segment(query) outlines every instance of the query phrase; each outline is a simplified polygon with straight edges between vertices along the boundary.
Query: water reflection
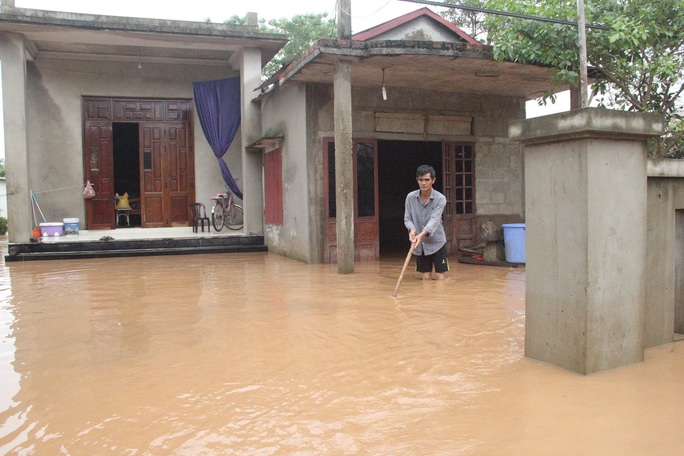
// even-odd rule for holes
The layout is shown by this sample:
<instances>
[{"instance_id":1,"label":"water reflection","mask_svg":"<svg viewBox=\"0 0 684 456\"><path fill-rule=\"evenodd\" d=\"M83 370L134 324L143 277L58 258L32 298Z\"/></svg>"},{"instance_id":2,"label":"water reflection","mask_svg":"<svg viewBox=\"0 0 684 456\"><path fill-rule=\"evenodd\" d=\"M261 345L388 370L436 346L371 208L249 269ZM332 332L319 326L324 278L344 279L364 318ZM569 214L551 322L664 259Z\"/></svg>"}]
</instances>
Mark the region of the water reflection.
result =
<instances>
[{"instance_id":1,"label":"water reflection","mask_svg":"<svg viewBox=\"0 0 684 456\"><path fill-rule=\"evenodd\" d=\"M449 281L426 283L407 272L397 299L390 298L404 258L359 265L353 275L339 276L334 265L308 265L271 254L229 254L16 263L0 269L0 363L1 407L0 454L234 454L257 455L284 454L462 455L479 454L683 454L684 445L678 436L684 395L684 346L673 344L649 350L645 363L586 377L524 359L524 270L455 264Z\"/></svg>"}]
</instances>

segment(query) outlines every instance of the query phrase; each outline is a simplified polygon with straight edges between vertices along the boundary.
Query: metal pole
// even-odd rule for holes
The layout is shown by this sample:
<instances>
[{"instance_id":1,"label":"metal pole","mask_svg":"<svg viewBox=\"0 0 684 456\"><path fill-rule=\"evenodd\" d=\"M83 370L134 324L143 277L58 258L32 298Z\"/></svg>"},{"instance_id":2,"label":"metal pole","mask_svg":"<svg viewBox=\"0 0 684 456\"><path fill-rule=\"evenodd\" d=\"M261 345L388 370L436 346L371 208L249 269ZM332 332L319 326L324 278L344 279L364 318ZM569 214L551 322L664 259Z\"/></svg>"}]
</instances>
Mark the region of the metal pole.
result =
<instances>
[{"instance_id":1,"label":"metal pole","mask_svg":"<svg viewBox=\"0 0 684 456\"><path fill-rule=\"evenodd\" d=\"M588 90L587 57L586 34L586 20L585 15L584 0L577 0L578 6L578 19L579 41L579 55L580 89L580 107L583 108L587 107L588 103Z\"/></svg>"}]
</instances>

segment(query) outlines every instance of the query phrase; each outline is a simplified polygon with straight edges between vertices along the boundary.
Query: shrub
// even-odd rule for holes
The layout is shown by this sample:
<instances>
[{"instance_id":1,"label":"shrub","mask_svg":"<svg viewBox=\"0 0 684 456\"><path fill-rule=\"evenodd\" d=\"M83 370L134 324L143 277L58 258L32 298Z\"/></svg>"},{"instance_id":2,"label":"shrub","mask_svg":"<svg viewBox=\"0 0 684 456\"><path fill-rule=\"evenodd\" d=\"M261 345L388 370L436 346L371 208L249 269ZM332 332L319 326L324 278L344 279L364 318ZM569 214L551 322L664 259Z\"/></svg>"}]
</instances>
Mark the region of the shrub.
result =
<instances>
[{"instance_id":1,"label":"shrub","mask_svg":"<svg viewBox=\"0 0 684 456\"><path fill-rule=\"evenodd\" d=\"M4 235L7 233L8 227L8 219L4 217L0 217L0 235Z\"/></svg>"}]
</instances>

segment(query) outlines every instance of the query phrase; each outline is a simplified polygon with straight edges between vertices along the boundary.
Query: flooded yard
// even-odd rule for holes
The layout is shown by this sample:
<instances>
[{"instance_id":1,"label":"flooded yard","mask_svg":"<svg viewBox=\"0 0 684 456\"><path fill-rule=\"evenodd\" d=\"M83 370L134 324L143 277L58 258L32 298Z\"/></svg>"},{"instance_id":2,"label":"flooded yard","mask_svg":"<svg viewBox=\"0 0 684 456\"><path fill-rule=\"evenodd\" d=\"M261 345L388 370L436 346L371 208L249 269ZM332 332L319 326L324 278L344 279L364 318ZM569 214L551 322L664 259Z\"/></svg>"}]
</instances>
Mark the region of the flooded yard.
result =
<instances>
[{"instance_id":1,"label":"flooded yard","mask_svg":"<svg viewBox=\"0 0 684 456\"><path fill-rule=\"evenodd\" d=\"M643 363L584 377L523 357L525 270L452 263L449 281L425 282L408 270L396 299L391 297L404 257L357 265L354 275L339 276L335 265L309 265L268 253L252 253L26 262L0 266L0 454L43 455L676 455L684 455L684 341L649 349Z\"/></svg>"}]
</instances>

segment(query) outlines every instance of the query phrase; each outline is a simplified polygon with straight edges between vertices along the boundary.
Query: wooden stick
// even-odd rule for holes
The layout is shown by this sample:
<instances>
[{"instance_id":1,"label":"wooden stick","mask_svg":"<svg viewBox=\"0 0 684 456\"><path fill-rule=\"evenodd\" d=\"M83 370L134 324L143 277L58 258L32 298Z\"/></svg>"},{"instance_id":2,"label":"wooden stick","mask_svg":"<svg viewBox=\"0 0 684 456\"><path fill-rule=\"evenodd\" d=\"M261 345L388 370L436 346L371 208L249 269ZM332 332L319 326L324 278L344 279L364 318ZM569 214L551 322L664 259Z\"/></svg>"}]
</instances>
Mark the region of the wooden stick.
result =
<instances>
[{"instance_id":1,"label":"wooden stick","mask_svg":"<svg viewBox=\"0 0 684 456\"><path fill-rule=\"evenodd\" d=\"M408 253L405 261L400 275L394 291L392 295L393 298L396 297L399 287L404 275L406 269L410 261L413 252L417 245L416 241L412 242L411 247Z\"/></svg>"}]
</instances>

